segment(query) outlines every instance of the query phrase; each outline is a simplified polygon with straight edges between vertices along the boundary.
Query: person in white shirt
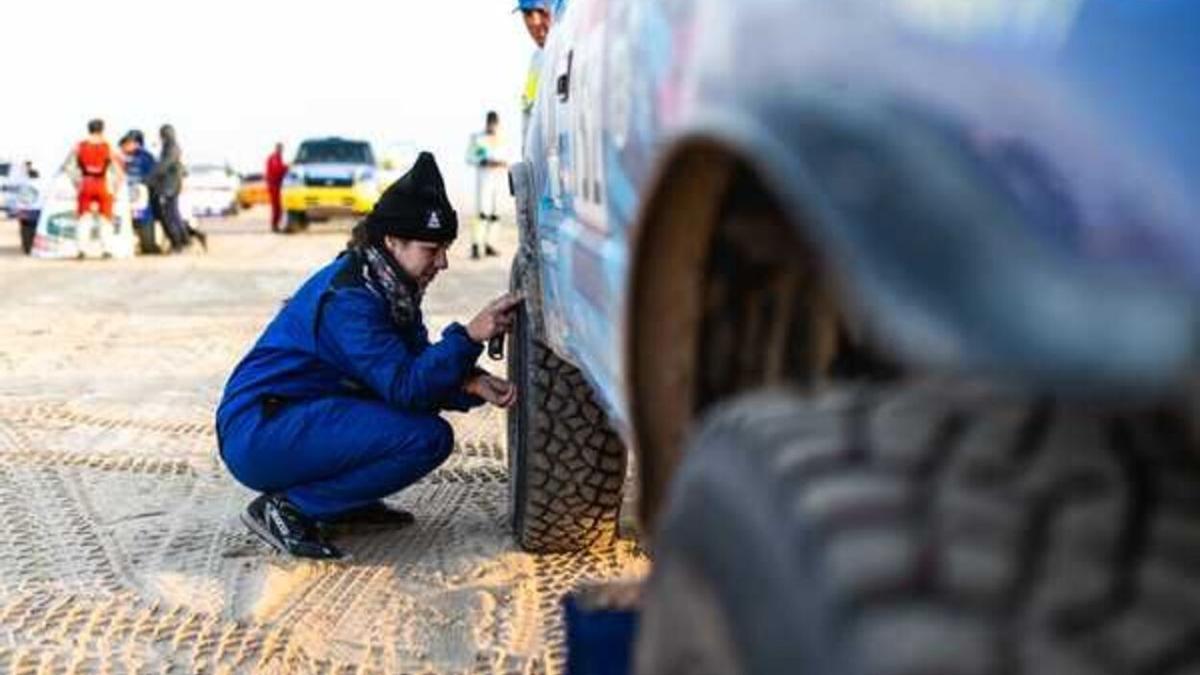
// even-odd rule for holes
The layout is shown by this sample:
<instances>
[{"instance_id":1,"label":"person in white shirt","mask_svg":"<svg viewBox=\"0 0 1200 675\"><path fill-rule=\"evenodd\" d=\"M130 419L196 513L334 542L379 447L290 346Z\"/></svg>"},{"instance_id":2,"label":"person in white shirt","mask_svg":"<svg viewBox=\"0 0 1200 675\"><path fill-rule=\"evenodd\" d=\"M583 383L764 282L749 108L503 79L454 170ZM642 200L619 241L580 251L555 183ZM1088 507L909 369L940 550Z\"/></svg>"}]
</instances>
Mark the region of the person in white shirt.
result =
<instances>
[{"instance_id":1,"label":"person in white shirt","mask_svg":"<svg viewBox=\"0 0 1200 675\"><path fill-rule=\"evenodd\" d=\"M494 111L489 111L486 117L485 130L472 134L467 153L467 162L476 168L475 215L472 225L471 259L479 259L481 255L498 256L500 252L491 245L491 235L494 224L499 221L498 210L499 201L505 196L508 163L503 158L503 142L499 130L499 115Z\"/></svg>"}]
</instances>

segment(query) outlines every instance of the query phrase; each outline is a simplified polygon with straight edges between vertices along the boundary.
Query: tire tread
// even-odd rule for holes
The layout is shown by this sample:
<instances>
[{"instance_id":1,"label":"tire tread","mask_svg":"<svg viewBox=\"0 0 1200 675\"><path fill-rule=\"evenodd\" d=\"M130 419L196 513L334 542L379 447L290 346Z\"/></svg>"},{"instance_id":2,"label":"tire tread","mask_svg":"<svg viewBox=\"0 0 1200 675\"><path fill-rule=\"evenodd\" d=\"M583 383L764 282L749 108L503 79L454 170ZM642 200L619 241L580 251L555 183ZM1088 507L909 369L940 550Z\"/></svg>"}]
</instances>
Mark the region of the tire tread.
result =
<instances>
[{"instance_id":1,"label":"tire tread","mask_svg":"<svg viewBox=\"0 0 1200 675\"><path fill-rule=\"evenodd\" d=\"M805 400L790 394L762 393L738 400L709 416L679 472L663 523L661 556L714 557L715 546L700 545L699 498L728 500L724 513L773 513L779 532L756 535L783 537L795 557L794 567L815 570L824 591L818 613L838 636L836 650L862 673L901 675L930 672L997 673L1109 672L1150 674L1194 672L1200 667L1200 594L1192 572L1200 561L1200 464L1169 411L1028 398L938 383L910 383L888 390ZM756 625L768 618L733 616L730 625ZM741 573L754 574L754 553L746 552ZM746 461L729 462L729 452L745 453ZM708 520L705 529L737 527Z\"/></svg>"},{"instance_id":2,"label":"tire tread","mask_svg":"<svg viewBox=\"0 0 1200 675\"><path fill-rule=\"evenodd\" d=\"M610 426L589 385L578 370L524 331L525 326L517 327L530 372L512 374L525 383L528 429L520 429L519 415L510 415L510 451L519 453L509 465L516 474L509 479L515 482L511 495L514 533L521 548L533 552L550 553L578 551L610 540L615 536L625 474L626 449Z\"/></svg>"}]
</instances>

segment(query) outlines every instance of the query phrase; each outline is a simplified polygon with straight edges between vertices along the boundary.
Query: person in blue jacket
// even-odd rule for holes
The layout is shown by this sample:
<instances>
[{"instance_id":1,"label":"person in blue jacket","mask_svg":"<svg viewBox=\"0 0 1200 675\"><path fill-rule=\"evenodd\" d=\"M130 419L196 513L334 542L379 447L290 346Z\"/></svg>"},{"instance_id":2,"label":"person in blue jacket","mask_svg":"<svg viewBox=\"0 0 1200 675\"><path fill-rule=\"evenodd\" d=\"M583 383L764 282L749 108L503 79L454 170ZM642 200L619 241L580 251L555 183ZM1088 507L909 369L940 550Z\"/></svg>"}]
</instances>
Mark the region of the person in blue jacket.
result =
<instances>
[{"instance_id":1,"label":"person in blue jacket","mask_svg":"<svg viewBox=\"0 0 1200 675\"><path fill-rule=\"evenodd\" d=\"M437 342L430 341L421 315L421 299L426 288L447 265L446 250L457 235L457 217L447 197L434 156L423 151L411 170L386 190L370 214L355 227L348 249L306 281L284 306L230 376L216 414L222 460L237 481L260 493L241 515L249 529L280 551L308 558L341 558L344 554L327 539L327 523L350 521L402 525L412 521L412 514L388 506L381 500L425 476L446 460L453 446L452 427L438 415L443 410L465 411L486 402L506 408L516 399L515 387L475 366L484 343L509 331L519 296L505 295L492 302L466 325L452 323Z\"/></svg>"},{"instance_id":2,"label":"person in blue jacket","mask_svg":"<svg viewBox=\"0 0 1200 675\"><path fill-rule=\"evenodd\" d=\"M144 146L144 135L139 129L131 129L119 140L119 146L123 154L127 179L131 187L141 184L145 185L146 179L153 171L157 160ZM141 252L147 254L162 253L155 242L154 233L155 222L153 210L150 205L153 196L148 195L145 207L139 209L135 206L132 216L134 228L138 236Z\"/></svg>"}]
</instances>

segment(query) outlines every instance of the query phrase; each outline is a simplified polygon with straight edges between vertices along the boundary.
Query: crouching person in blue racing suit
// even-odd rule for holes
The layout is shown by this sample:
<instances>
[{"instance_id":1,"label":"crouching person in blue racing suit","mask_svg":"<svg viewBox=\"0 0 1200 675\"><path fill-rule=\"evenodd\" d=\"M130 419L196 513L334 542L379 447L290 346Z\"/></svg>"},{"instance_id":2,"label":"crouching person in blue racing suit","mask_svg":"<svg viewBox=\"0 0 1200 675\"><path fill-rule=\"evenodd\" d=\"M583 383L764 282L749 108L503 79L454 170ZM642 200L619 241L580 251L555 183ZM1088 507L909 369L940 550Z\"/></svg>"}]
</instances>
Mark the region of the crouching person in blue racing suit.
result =
<instances>
[{"instance_id":1,"label":"crouching person in blue racing suit","mask_svg":"<svg viewBox=\"0 0 1200 675\"><path fill-rule=\"evenodd\" d=\"M388 506L381 500L418 480L446 460L453 446L452 429L438 414L444 410L466 411L485 402L507 408L515 399L516 388L476 367L484 342L509 330L518 298L506 295L492 302L465 326L451 323L437 343L430 343L420 308L424 289L447 264L446 250L457 235L457 221L432 154L422 153L411 170L386 190L372 212L356 227L348 249L309 279L284 306L231 376L216 414L222 459L236 480L261 493L241 515L248 528L278 550L305 558L343 558L343 554L328 539L327 523L360 522L401 525L411 522L412 514Z\"/></svg>"}]
</instances>

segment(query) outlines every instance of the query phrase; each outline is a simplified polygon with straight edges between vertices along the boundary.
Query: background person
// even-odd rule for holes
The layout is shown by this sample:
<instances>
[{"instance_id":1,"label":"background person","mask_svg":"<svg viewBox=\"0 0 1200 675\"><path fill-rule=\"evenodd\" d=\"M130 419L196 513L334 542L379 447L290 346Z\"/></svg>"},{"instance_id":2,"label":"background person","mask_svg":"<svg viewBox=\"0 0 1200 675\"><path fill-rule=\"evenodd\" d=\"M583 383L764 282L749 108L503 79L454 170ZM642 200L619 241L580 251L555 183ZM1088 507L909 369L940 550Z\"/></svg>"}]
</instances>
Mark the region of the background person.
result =
<instances>
[{"instance_id":1,"label":"background person","mask_svg":"<svg viewBox=\"0 0 1200 675\"><path fill-rule=\"evenodd\" d=\"M283 143L276 143L273 151L267 159L264 176L270 200L271 216L271 232L279 232L282 216L281 191L283 182L289 168L283 158Z\"/></svg>"},{"instance_id":2,"label":"background person","mask_svg":"<svg viewBox=\"0 0 1200 675\"><path fill-rule=\"evenodd\" d=\"M472 223L471 259L479 259L481 251L488 256L496 256L500 254L491 244L492 230L498 219L498 203L507 193L507 162L502 159L502 141L499 131L499 115L494 111L489 111L486 116L484 131L472 134L468 148L467 162L476 169L475 202L475 217Z\"/></svg>"},{"instance_id":3,"label":"background person","mask_svg":"<svg viewBox=\"0 0 1200 675\"><path fill-rule=\"evenodd\" d=\"M536 48L531 58L521 96L522 124L522 150L523 148L539 87L544 46L552 24L552 13L550 0L519 0L517 11L521 12L524 24Z\"/></svg>"},{"instance_id":4,"label":"background person","mask_svg":"<svg viewBox=\"0 0 1200 675\"><path fill-rule=\"evenodd\" d=\"M165 123L160 129L161 150L159 161L146 179L146 183L155 197L153 204L156 219L162 223L171 245L171 253L176 254L181 253L190 243L188 230L184 224L179 206L179 199L185 172L180 148L177 142L174 127Z\"/></svg>"},{"instance_id":5,"label":"background person","mask_svg":"<svg viewBox=\"0 0 1200 675\"><path fill-rule=\"evenodd\" d=\"M98 118L87 123L88 136L75 147L68 159L65 168L75 183L77 194L76 225L75 230L78 259L86 258L87 241L91 235L94 212L99 219L99 229L104 257L111 257L114 234L113 190L110 184L110 169L118 182L123 180L120 160L104 136L104 122Z\"/></svg>"},{"instance_id":6,"label":"background person","mask_svg":"<svg viewBox=\"0 0 1200 675\"><path fill-rule=\"evenodd\" d=\"M155 241L154 233L155 223L153 204L154 194L145 186L146 180L153 170L157 162L154 157L144 146L144 136L140 130L132 129L125 134L119 142L132 195L134 186L142 185L148 192L146 209L139 211L135 209L132 214L134 227L138 237L141 252L148 254L162 253Z\"/></svg>"}]
</instances>

